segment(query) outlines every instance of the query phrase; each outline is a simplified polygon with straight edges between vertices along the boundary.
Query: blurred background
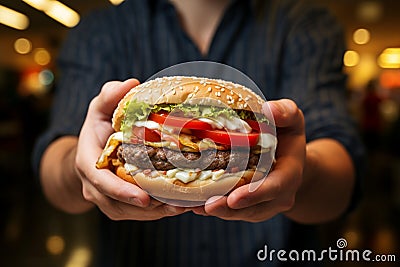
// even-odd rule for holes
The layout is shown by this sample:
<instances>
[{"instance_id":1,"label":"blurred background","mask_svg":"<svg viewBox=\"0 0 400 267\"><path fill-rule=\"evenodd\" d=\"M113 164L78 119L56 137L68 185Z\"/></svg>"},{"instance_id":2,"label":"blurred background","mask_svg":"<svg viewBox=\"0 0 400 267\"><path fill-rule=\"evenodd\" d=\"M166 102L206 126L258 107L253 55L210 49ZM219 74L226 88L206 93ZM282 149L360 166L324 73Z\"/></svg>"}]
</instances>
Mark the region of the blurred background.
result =
<instances>
[{"instance_id":1,"label":"blurred background","mask_svg":"<svg viewBox=\"0 0 400 267\"><path fill-rule=\"evenodd\" d=\"M82 1L74 0L53 1L53 7L44 7L45 0L0 0L0 208L1 212L0 229L0 266L72 266L79 267L90 266L96 249L96 223L95 214L69 215L57 211L46 202L32 173L30 159L33 142L46 126L54 85L57 81L57 71L55 64L58 50L68 30L76 25L81 17L95 9L118 4L123 1L91 0ZM331 9L345 29L348 50L344 56L344 70L348 75L348 106L357 123L368 152L363 198L358 208L348 217L319 227L324 248L336 247L336 240L342 236L348 241L348 248L368 249L381 254L396 254L397 263L380 263L374 266L400 266L400 120L399 116L400 96L400 1L390 0L326 0L318 2ZM365 263L326 262L327 266L364 266ZM70 19L65 21L61 17Z\"/></svg>"}]
</instances>

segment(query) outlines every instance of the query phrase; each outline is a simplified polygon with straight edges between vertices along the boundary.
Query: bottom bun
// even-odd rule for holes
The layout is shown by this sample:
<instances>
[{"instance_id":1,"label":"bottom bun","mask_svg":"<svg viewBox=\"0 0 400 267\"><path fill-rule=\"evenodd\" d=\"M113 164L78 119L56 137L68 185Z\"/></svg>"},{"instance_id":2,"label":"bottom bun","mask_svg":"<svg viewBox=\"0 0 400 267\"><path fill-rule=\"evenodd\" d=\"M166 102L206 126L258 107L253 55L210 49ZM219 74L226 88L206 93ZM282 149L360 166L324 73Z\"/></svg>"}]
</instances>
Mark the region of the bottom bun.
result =
<instances>
[{"instance_id":1,"label":"bottom bun","mask_svg":"<svg viewBox=\"0 0 400 267\"><path fill-rule=\"evenodd\" d=\"M232 173L228 173L223 175L216 181L210 179L206 180L196 180L185 184L177 180L165 178L166 177L161 175L155 177L146 175L143 173L136 173L133 177L122 167L118 167L116 174L126 181L136 184L156 199L168 200L180 203L175 201L188 201L197 203L204 202L211 197L225 195L237 187L259 180L265 177L265 174L261 172L253 170L249 170Z\"/></svg>"}]
</instances>

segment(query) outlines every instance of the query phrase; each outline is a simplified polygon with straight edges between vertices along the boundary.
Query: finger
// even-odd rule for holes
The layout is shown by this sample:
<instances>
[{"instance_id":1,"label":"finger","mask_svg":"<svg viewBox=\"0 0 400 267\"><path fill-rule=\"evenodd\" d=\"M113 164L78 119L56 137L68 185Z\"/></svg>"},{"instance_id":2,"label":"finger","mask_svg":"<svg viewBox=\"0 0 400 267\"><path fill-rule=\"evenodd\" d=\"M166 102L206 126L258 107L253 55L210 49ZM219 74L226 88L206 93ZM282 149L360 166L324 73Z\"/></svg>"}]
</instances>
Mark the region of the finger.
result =
<instances>
[{"instance_id":1,"label":"finger","mask_svg":"<svg viewBox=\"0 0 400 267\"><path fill-rule=\"evenodd\" d=\"M257 205L246 208L240 209L233 209L228 206L226 196L210 203L206 203L205 210L207 214L227 220L243 220L251 222L258 222L266 220L271 218L277 214L276 208L272 202L265 202L257 204Z\"/></svg>"},{"instance_id":2,"label":"finger","mask_svg":"<svg viewBox=\"0 0 400 267\"><path fill-rule=\"evenodd\" d=\"M166 217L179 215L185 212L185 208L176 207L163 204L161 205L151 206L144 208L133 206L123 202L120 202L116 200L100 194L99 198L98 200L100 204L98 205L101 211L108 216L111 220L136 220L145 221L161 219L161 218Z\"/></svg>"},{"instance_id":3,"label":"finger","mask_svg":"<svg viewBox=\"0 0 400 267\"><path fill-rule=\"evenodd\" d=\"M235 209L240 209L256 205L263 202L270 201L278 197L280 193L282 186L280 183L279 179L275 179L272 172L271 175L264 179L262 183L257 188L257 190L250 190L251 184L244 185L236 189L230 193L227 199L227 203L230 208Z\"/></svg>"},{"instance_id":4,"label":"finger","mask_svg":"<svg viewBox=\"0 0 400 267\"><path fill-rule=\"evenodd\" d=\"M151 198L146 192L139 187L133 184L127 182L121 179L109 170L105 169L93 169L95 172L87 177L91 177L90 183L100 192L105 195L115 200L140 207L145 207L149 206Z\"/></svg>"},{"instance_id":5,"label":"finger","mask_svg":"<svg viewBox=\"0 0 400 267\"><path fill-rule=\"evenodd\" d=\"M265 114L269 114L269 109L270 109L275 121L276 127L288 127L296 129L299 128L302 130L304 121L303 115L301 111L297 106L295 102L289 99L280 99L282 100L271 101L264 103L262 109Z\"/></svg>"},{"instance_id":6,"label":"finger","mask_svg":"<svg viewBox=\"0 0 400 267\"><path fill-rule=\"evenodd\" d=\"M208 216L208 215L205 210L205 206L200 206L196 207L193 207L189 209L194 213L198 215L207 216Z\"/></svg>"},{"instance_id":7,"label":"finger","mask_svg":"<svg viewBox=\"0 0 400 267\"><path fill-rule=\"evenodd\" d=\"M98 95L93 108L100 110L104 114L111 117L113 113L119 102L129 91L140 83L137 79L129 79L123 82L119 81L111 81L104 84L99 95Z\"/></svg>"},{"instance_id":8,"label":"finger","mask_svg":"<svg viewBox=\"0 0 400 267\"><path fill-rule=\"evenodd\" d=\"M111 219L116 220L138 220L142 221L157 220L166 217L176 216L186 212L185 208L168 205L165 204L153 207L143 208L132 206L122 202L114 201L116 200L111 200L111 209L109 210L113 216Z\"/></svg>"},{"instance_id":9,"label":"finger","mask_svg":"<svg viewBox=\"0 0 400 267\"><path fill-rule=\"evenodd\" d=\"M84 188L84 194L85 198L98 206L101 211L111 219L116 220L124 220L128 219L133 220L153 220L168 216L173 216L181 214L187 211L187 209L179 207L176 207L164 204L156 200L152 200L148 206L143 208L131 205L127 203L121 202L105 195L100 192L92 185L88 182L86 182Z\"/></svg>"},{"instance_id":10,"label":"finger","mask_svg":"<svg viewBox=\"0 0 400 267\"><path fill-rule=\"evenodd\" d=\"M254 191L250 190L251 185L250 184L242 186L233 191L228 197L227 202L228 206L233 209L241 209L257 205L263 202L270 202L278 199L281 204L280 209L284 210L288 207L292 206L296 192L301 182L302 170L301 164L296 158L288 156L287 158L278 160L272 172L266 177L261 185ZM287 166L293 166L290 168Z\"/></svg>"}]
</instances>

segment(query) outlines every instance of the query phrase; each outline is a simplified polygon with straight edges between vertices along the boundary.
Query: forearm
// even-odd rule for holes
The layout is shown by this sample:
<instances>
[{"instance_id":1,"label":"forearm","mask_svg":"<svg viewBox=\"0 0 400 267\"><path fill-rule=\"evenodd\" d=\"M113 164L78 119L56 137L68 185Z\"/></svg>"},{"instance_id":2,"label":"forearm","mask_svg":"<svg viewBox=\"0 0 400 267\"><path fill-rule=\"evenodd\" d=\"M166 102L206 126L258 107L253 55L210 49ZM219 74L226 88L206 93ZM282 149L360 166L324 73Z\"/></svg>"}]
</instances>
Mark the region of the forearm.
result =
<instances>
[{"instance_id":1,"label":"forearm","mask_svg":"<svg viewBox=\"0 0 400 267\"><path fill-rule=\"evenodd\" d=\"M296 195L296 200L292 209L285 213L291 219L304 223L315 223L327 221L338 217L345 211L349 204L353 190L355 177L355 173L351 158L343 146L336 141L331 139L320 139L307 144L305 165L302 185Z\"/></svg>"},{"instance_id":2,"label":"forearm","mask_svg":"<svg viewBox=\"0 0 400 267\"><path fill-rule=\"evenodd\" d=\"M94 205L84 199L82 193L82 186L75 167L75 157L78 138L71 136L66 136L58 139L49 145L44 154L41 161L40 172L41 183L45 195L51 204L69 213L80 213L88 210Z\"/></svg>"}]
</instances>

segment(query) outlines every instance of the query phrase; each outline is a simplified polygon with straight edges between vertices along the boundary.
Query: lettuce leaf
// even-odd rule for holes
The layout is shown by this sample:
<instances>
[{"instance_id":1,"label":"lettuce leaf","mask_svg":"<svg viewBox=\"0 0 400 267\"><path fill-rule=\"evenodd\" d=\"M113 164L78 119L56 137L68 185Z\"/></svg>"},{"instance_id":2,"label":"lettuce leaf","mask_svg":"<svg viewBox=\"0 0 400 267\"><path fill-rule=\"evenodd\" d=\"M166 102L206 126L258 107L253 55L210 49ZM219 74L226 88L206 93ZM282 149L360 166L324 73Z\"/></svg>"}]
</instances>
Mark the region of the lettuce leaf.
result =
<instances>
[{"instance_id":1,"label":"lettuce leaf","mask_svg":"<svg viewBox=\"0 0 400 267\"><path fill-rule=\"evenodd\" d=\"M135 101L137 100L136 99L132 99L134 100L129 101L124 108L124 113L125 115L123 119L121 124L121 128L122 132L129 132L132 128L134 122L143 120L147 119L147 118L151 111L152 107L148 103Z\"/></svg>"}]
</instances>

